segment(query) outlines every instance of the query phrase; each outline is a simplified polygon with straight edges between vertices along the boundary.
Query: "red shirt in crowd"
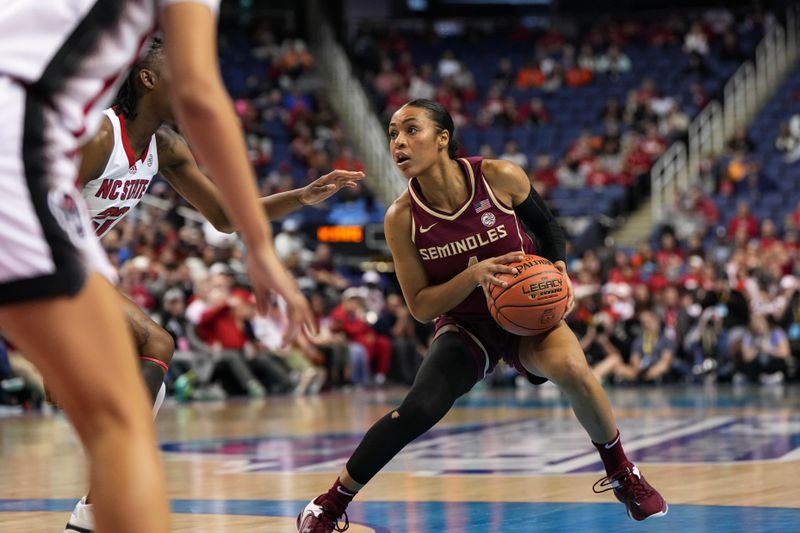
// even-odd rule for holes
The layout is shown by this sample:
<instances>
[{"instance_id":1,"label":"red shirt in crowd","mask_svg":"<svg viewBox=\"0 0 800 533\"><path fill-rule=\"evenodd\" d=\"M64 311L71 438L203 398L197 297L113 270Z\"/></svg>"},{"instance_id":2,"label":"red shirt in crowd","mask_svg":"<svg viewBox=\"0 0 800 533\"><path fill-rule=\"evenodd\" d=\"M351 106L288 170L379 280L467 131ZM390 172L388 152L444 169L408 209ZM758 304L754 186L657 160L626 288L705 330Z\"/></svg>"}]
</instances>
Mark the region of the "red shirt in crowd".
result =
<instances>
[{"instance_id":1,"label":"red shirt in crowd","mask_svg":"<svg viewBox=\"0 0 800 533\"><path fill-rule=\"evenodd\" d=\"M212 345L219 344L224 348L239 350L245 346L247 339L244 330L239 321L235 319L233 307L224 304L223 306L207 309L202 315L196 330L199 337L205 342Z\"/></svg>"},{"instance_id":2,"label":"red shirt in crowd","mask_svg":"<svg viewBox=\"0 0 800 533\"><path fill-rule=\"evenodd\" d=\"M740 228L745 227L748 237L753 238L757 236L759 232L758 223L756 219L752 214L749 214L745 217L735 217L730 222L727 229L728 236L732 238L737 234Z\"/></svg>"},{"instance_id":3,"label":"red shirt in crowd","mask_svg":"<svg viewBox=\"0 0 800 533\"><path fill-rule=\"evenodd\" d=\"M338 323L339 327L346 335L350 340L357 341L362 341L364 338L374 334L369 323L349 312L340 304L331 312L330 317L334 322Z\"/></svg>"},{"instance_id":4,"label":"red shirt in crowd","mask_svg":"<svg viewBox=\"0 0 800 533\"><path fill-rule=\"evenodd\" d=\"M702 213L707 224L716 224L719 220L719 211L714 201L706 197L700 197L695 203L694 210Z\"/></svg>"}]
</instances>

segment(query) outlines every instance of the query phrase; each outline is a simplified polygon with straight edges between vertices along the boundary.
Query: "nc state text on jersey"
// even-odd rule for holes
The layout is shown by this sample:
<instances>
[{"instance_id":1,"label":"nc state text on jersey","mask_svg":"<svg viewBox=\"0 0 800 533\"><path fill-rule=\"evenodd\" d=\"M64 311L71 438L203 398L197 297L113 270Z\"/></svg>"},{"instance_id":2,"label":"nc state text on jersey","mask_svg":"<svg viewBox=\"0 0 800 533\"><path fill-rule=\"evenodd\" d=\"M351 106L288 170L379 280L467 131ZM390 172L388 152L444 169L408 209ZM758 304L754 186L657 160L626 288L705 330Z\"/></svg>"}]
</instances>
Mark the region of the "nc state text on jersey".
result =
<instances>
[{"instance_id":1,"label":"nc state text on jersey","mask_svg":"<svg viewBox=\"0 0 800 533\"><path fill-rule=\"evenodd\" d=\"M144 195L150 182L150 179L138 179L128 180L108 179L103 180L95 195L98 198L117 200L141 199Z\"/></svg>"}]
</instances>

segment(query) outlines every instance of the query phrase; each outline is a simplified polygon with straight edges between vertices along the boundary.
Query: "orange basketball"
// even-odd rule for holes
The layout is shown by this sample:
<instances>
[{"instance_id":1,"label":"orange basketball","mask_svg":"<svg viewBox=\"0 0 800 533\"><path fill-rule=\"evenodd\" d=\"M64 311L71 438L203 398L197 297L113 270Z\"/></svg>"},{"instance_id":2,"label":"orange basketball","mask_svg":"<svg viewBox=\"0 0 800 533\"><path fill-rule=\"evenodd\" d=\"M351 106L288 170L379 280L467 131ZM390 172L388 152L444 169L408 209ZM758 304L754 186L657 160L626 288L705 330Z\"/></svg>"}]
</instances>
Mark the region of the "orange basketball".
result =
<instances>
[{"instance_id":1,"label":"orange basketball","mask_svg":"<svg viewBox=\"0 0 800 533\"><path fill-rule=\"evenodd\" d=\"M522 336L531 336L545 332L557 325L564 317L568 303L568 286L563 276L549 260L535 255L527 255L521 262L509 264L516 269L516 274L497 274L496 277L508 283L507 288L491 285L487 302L492 317L508 332Z\"/></svg>"}]
</instances>

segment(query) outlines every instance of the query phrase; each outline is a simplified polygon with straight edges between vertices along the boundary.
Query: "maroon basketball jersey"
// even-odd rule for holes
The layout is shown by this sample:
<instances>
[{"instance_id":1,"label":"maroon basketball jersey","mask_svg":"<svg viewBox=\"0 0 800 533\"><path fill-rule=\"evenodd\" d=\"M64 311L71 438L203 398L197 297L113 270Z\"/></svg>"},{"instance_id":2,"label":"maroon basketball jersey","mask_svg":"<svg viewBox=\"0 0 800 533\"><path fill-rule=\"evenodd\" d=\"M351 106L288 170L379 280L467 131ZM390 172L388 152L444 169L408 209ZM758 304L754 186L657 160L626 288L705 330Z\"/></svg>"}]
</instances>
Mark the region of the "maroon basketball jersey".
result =
<instances>
[{"instance_id":1,"label":"maroon basketball jersey","mask_svg":"<svg viewBox=\"0 0 800 533\"><path fill-rule=\"evenodd\" d=\"M525 232L512 207L504 205L497 199L484 177L482 171L482 157L459 159L470 196L464 205L453 213L446 213L433 207L425 200L416 178L410 178L408 188L411 201L412 237L422 260L430 285L437 285L448 281L474 263L509 253L517 250L529 254L534 253L534 243ZM456 318L491 319L482 289L478 286L467 298L446 314Z\"/></svg>"}]
</instances>

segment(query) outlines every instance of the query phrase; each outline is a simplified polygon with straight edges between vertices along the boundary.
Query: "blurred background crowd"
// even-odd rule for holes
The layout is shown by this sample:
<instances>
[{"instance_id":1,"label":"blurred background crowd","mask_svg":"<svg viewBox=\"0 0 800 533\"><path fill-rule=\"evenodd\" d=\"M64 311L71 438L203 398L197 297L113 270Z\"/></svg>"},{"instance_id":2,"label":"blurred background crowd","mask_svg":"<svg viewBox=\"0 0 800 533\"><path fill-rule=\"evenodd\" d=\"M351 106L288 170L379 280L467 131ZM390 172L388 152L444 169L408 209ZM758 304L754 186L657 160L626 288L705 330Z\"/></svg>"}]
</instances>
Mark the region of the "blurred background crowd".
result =
<instances>
[{"instance_id":1,"label":"blurred background crowd","mask_svg":"<svg viewBox=\"0 0 800 533\"><path fill-rule=\"evenodd\" d=\"M410 20L387 27L368 22L350 32L347 49L377 114L384 119L410 98L432 98L444 104L454 117L463 154L508 159L523 167L573 239L568 263L578 304L568 321L577 332L595 373L606 384L749 382L770 386L798 378L797 359L800 354L800 181L800 73L796 69L752 125L737 132L722 152L703 162L700 184L680 197L668 215L637 247L616 246L607 238L608 228L636 208L648 195L651 166L672 142L685 136L691 119L716 97L734 70L754 53L756 43L777 20L771 12L757 7L738 12L720 6L688 13L524 24L516 19L453 26ZM267 316L256 316L242 265L245 252L234 235L221 234L198 218L164 181L155 180L144 204L106 235L103 243L119 272L121 288L173 336L177 351L167 379L170 392L181 400L222 398L235 395L310 394L333 388L410 384L431 339L432 325L419 323L409 314L385 256L362 257L317 236L319 227L381 225L385 206L370 192L369 175L363 184L274 223L276 250L310 299L320 332L283 347L280 303L274 302ZM224 78L233 95L263 196L303 186L336 168L363 169L331 104L302 31L284 20L224 18L220 40ZM42 401L41 379L21 355L5 348L0 351L0 402L36 407ZM490 386L525 386L502 364L490 379Z\"/></svg>"}]
</instances>

